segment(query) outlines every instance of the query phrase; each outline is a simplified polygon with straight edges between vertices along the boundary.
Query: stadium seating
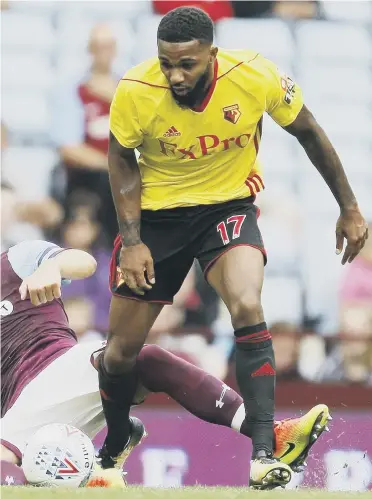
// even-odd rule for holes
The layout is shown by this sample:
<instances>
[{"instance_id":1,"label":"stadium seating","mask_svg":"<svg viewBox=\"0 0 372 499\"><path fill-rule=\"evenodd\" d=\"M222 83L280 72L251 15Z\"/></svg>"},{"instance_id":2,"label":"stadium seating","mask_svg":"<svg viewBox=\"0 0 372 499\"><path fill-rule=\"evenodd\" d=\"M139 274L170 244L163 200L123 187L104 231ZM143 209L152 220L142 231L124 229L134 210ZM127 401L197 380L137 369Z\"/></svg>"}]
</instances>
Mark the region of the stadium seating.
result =
<instances>
[{"instance_id":1,"label":"stadium seating","mask_svg":"<svg viewBox=\"0 0 372 499\"><path fill-rule=\"evenodd\" d=\"M156 37L157 30L158 26L161 16L157 16L153 15L153 16L144 17L138 25L136 33L136 39L138 40L135 51L133 54L133 61L137 64L146 59L154 56L157 54Z\"/></svg>"},{"instance_id":2,"label":"stadium seating","mask_svg":"<svg viewBox=\"0 0 372 499\"><path fill-rule=\"evenodd\" d=\"M273 277L267 276L264 283L262 300L266 318L269 324L280 321L285 321L296 325L300 324L302 316L302 297L301 284L299 280L295 278L285 277Z\"/></svg>"},{"instance_id":3,"label":"stadium seating","mask_svg":"<svg viewBox=\"0 0 372 499\"><path fill-rule=\"evenodd\" d=\"M349 23L335 23L324 21L302 21L297 23L295 32L296 36L298 49L301 56L309 61L315 61L316 64L325 63L330 65L346 67L370 64L372 57L372 46L367 29L362 26L356 26Z\"/></svg>"},{"instance_id":4,"label":"stadium seating","mask_svg":"<svg viewBox=\"0 0 372 499\"><path fill-rule=\"evenodd\" d=\"M92 18L88 19L69 14L60 17L58 21L58 30L59 34L58 41L58 55L72 54L76 57L86 53L89 34L92 28L98 21ZM135 37L131 26L129 22L124 19L119 21L112 21L108 23L112 29L117 39L118 47L118 52L121 56L125 54L131 54L134 49L135 41Z\"/></svg>"},{"instance_id":5,"label":"stadium seating","mask_svg":"<svg viewBox=\"0 0 372 499\"><path fill-rule=\"evenodd\" d=\"M300 226L300 217L298 217L298 223L294 220L295 216L291 218L284 215L282 217L273 215L266 216L262 215L258 223L264 238L265 247L268 255L268 262L266 270L268 275L273 276L283 275L290 276L298 276L300 271L300 239L298 236L298 230Z\"/></svg>"},{"instance_id":6,"label":"stadium seating","mask_svg":"<svg viewBox=\"0 0 372 499\"><path fill-rule=\"evenodd\" d=\"M78 17L93 20L96 22L109 21L122 21L129 22L131 25L140 23L143 16L150 15L152 12L151 2L147 1L114 1L110 0L103 2L91 2L87 4L84 2L67 2L64 7L60 11L61 16L66 14L72 17Z\"/></svg>"},{"instance_id":7,"label":"stadium seating","mask_svg":"<svg viewBox=\"0 0 372 499\"><path fill-rule=\"evenodd\" d=\"M310 212L304 218L301 253L302 281L305 291L305 309L307 316L320 319L319 330L325 334L333 334L338 332L338 294L340 279L344 268L341 264L341 257L335 254L336 243L335 232L336 217L324 218L314 212L312 218ZM316 192L316 202L313 197L313 207L318 206L324 199L318 201L318 192Z\"/></svg>"},{"instance_id":8,"label":"stadium seating","mask_svg":"<svg viewBox=\"0 0 372 499\"><path fill-rule=\"evenodd\" d=\"M372 223L372 207L371 196L372 188L371 190L372 182L371 177L367 178L360 177L358 180L353 181L353 177L349 176L352 187L355 194L358 200L358 202L362 210L364 215L369 222Z\"/></svg>"},{"instance_id":9,"label":"stadium seating","mask_svg":"<svg viewBox=\"0 0 372 499\"><path fill-rule=\"evenodd\" d=\"M224 19L217 24L216 35L217 42L222 48L230 49L247 48L259 52L266 57L270 58L278 64L283 65L285 70L289 70L295 53L295 44L290 29L286 23L277 19L262 19L254 20L232 19Z\"/></svg>"},{"instance_id":10,"label":"stadium seating","mask_svg":"<svg viewBox=\"0 0 372 499\"><path fill-rule=\"evenodd\" d=\"M313 63L308 65L305 61L299 65L296 74L297 80L303 90L306 100L328 102L334 105L339 105L340 102L348 104L363 105L370 105L372 102L372 88L371 73L368 66L350 67L349 70L342 66L336 67L325 65L321 65Z\"/></svg>"},{"instance_id":11,"label":"stadium seating","mask_svg":"<svg viewBox=\"0 0 372 499\"><path fill-rule=\"evenodd\" d=\"M2 13L2 49L5 53L11 50L15 53L20 52L25 53L26 50L28 53L37 52L51 54L57 41L51 19L46 15L26 13L14 11Z\"/></svg>"},{"instance_id":12,"label":"stadium seating","mask_svg":"<svg viewBox=\"0 0 372 499\"><path fill-rule=\"evenodd\" d=\"M264 127L264 132L261 144L260 146L259 157L263 165L265 178L269 176L273 178L278 178L284 175L290 175L295 173L295 163L293 160L294 147L293 140L287 136L282 140L276 136L272 137L266 137L266 127ZM266 121L269 121L269 117Z\"/></svg>"},{"instance_id":13,"label":"stadium seating","mask_svg":"<svg viewBox=\"0 0 372 499\"><path fill-rule=\"evenodd\" d=\"M6 152L2 174L6 180L16 187L18 195L25 199L39 199L48 195L50 191L50 174L58 159L56 151L50 148L30 147L11 147ZM37 182L33 181L37 177Z\"/></svg>"},{"instance_id":14,"label":"stadium seating","mask_svg":"<svg viewBox=\"0 0 372 499\"><path fill-rule=\"evenodd\" d=\"M3 100L2 107L3 119L13 136L20 140L24 139L31 142L40 140L48 137L50 126L50 109L47 97L40 91L31 92L26 90L17 92L8 92Z\"/></svg>"},{"instance_id":15,"label":"stadium seating","mask_svg":"<svg viewBox=\"0 0 372 499\"><path fill-rule=\"evenodd\" d=\"M304 219L310 216L328 217L328 218L336 220L339 214L339 209L337 203L331 194L328 187L313 165L305 157L303 161L299 161L298 166L301 176L299 180L298 189L299 197L301 201L301 205L304 215Z\"/></svg>"},{"instance_id":16,"label":"stadium seating","mask_svg":"<svg viewBox=\"0 0 372 499\"><path fill-rule=\"evenodd\" d=\"M11 5L11 12L22 12L26 14L35 13L45 16L51 16L56 13L61 5L61 2L50 2L44 1L26 0L28 1L20 0L12 0Z\"/></svg>"},{"instance_id":17,"label":"stadium seating","mask_svg":"<svg viewBox=\"0 0 372 499\"><path fill-rule=\"evenodd\" d=\"M2 86L4 92L20 91L24 91L25 87L29 91L49 92L54 84L55 74L49 57L42 54L31 54L19 53L13 54L9 52L2 56Z\"/></svg>"},{"instance_id":18,"label":"stadium seating","mask_svg":"<svg viewBox=\"0 0 372 499\"><path fill-rule=\"evenodd\" d=\"M89 69L90 63L90 59L89 55L84 53L78 56L71 53L69 54L65 54L60 58L58 60L57 66L55 70L56 74L56 79L60 82L64 82L68 84L79 81L82 79ZM119 54L116 58L113 68L115 74L119 80L129 68L133 66L132 59L126 55Z\"/></svg>"},{"instance_id":19,"label":"stadium seating","mask_svg":"<svg viewBox=\"0 0 372 499\"><path fill-rule=\"evenodd\" d=\"M333 144L341 159L345 169L349 177L352 182L361 182L365 181L367 185L372 181L371 152L371 143L367 140L350 140L348 141L342 140L342 137L334 137Z\"/></svg>"},{"instance_id":20,"label":"stadium seating","mask_svg":"<svg viewBox=\"0 0 372 499\"><path fill-rule=\"evenodd\" d=\"M50 120L52 92L56 82L71 82L81 78L89 67L90 58L86 50L89 31L98 21L112 24L118 40L118 54L114 69L119 78L130 66L156 54L156 33L160 17L152 14L151 1L65 2L13 1L11 9L2 13L2 95L3 119L10 132L11 147L7 153L5 173L21 192L34 196L48 193L50 172L56 160L56 152L50 148ZM327 20L285 21L278 19L224 19L216 24L216 41L222 48L246 48L258 51L274 61L285 71L293 75L303 89L306 102L330 137L340 155L363 210L368 218L372 220L371 194L372 190L372 72L372 8L370 2L323 2L319 3ZM340 258L335 256L334 226L339 210L327 187L296 141L267 117L264 121L260 155L263 164L266 189L258 198L263 213L260 222L269 254L268 274L264 289L264 303L270 323L280 319L300 324L303 312L324 318L321 328L326 333L335 331L337 324L336 290L341 270ZM293 235L293 218L285 221L280 232L280 223L269 217L274 208L268 204L272 199L292 206L300 221L297 239ZM37 176L38 183L30 181ZM325 276L320 286L319 278Z\"/></svg>"},{"instance_id":21,"label":"stadium seating","mask_svg":"<svg viewBox=\"0 0 372 499\"><path fill-rule=\"evenodd\" d=\"M372 23L372 3L369 1L352 2L348 1L336 1L322 0L321 6L326 18L332 21L344 21L360 23Z\"/></svg>"},{"instance_id":22,"label":"stadium seating","mask_svg":"<svg viewBox=\"0 0 372 499\"><path fill-rule=\"evenodd\" d=\"M58 29L59 37L57 45L57 69L58 77L70 82L82 77L89 68L90 58L87 52L87 43L90 31L97 21L93 19L85 19L73 16L70 12L59 17L58 24ZM134 50L135 40L135 35L131 26L125 19L119 22L112 21L108 23L112 29L117 38L117 55L114 67L115 72L119 79L133 64L131 56Z\"/></svg>"},{"instance_id":23,"label":"stadium seating","mask_svg":"<svg viewBox=\"0 0 372 499\"><path fill-rule=\"evenodd\" d=\"M276 139L274 140L290 143L291 139L285 131L279 126L274 122L274 120L267 115L265 115L263 121L263 140L267 140L268 144L272 140Z\"/></svg>"},{"instance_id":24,"label":"stadium seating","mask_svg":"<svg viewBox=\"0 0 372 499\"><path fill-rule=\"evenodd\" d=\"M332 105L323 100L307 102L321 126L326 130L331 139L337 136L343 136L346 138L354 140L358 139L363 140L369 140L372 135L372 116L369 108L365 105L355 105L342 102Z\"/></svg>"}]
</instances>

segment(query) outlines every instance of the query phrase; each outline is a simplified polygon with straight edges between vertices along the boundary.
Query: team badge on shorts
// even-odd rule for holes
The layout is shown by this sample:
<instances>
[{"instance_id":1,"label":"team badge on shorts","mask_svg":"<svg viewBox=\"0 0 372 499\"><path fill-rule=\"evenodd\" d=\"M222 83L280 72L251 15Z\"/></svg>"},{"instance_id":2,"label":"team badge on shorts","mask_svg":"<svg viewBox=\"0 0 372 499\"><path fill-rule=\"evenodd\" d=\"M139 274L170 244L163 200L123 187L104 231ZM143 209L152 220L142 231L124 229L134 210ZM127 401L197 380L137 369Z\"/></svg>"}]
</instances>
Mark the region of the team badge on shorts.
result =
<instances>
[{"instance_id":1,"label":"team badge on shorts","mask_svg":"<svg viewBox=\"0 0 372 499\"><path fill-rule=\"evenodd\" d=\"M234 124L236 124L238 121L242 113L240 112L238 104L234 104L223 108L224 119Z\"/></svg>"}]
</instances>

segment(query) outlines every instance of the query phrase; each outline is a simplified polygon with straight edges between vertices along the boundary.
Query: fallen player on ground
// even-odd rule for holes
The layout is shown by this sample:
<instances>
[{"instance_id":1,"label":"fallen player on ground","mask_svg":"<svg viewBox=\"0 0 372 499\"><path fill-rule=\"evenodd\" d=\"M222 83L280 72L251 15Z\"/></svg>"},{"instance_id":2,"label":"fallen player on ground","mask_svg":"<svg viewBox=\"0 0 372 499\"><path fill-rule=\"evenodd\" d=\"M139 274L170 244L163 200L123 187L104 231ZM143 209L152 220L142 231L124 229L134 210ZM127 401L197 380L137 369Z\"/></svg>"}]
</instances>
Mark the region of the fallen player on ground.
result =
<instances>
[{"instance_id":1,"label":"fallen player on ground","mask_svg":"<svg viewBox=\"0 0 372 499\"><path fill-rule=\"evenodd\" d=\"M38 429L50 423L66 423L81 429L92 439L105 425L96 367L106 343L100 341L78 344L74 333L70 328L61 297L61 287L70 280L88 277L95 272L96 262L92 256L82 250L64 249L45 241L24 241L1 254L1 399L1 415L2 437L1 443L2 485L14 474L14 483L18 483L22 452L29 437ZM229 427L250 438L250 432L245 423L245 411L242 398L233 390L218 379L189 363L155 345L145 345L137 357L138 387L133 404L138 404L151 392L164 392L197 417L208 422ZM301 418L282 421L275 424L273 433L275 458L288 465L288 470L299 470L303 465L311 446L325 429L329 415L327 405L318 405ZM122 467L131 450L140 442L145 433L143 425L137 418L130 418L131 437L119 460L101 460L93 476L94 482L107 486L124 486Z\"/></svg>"}]
</instances>

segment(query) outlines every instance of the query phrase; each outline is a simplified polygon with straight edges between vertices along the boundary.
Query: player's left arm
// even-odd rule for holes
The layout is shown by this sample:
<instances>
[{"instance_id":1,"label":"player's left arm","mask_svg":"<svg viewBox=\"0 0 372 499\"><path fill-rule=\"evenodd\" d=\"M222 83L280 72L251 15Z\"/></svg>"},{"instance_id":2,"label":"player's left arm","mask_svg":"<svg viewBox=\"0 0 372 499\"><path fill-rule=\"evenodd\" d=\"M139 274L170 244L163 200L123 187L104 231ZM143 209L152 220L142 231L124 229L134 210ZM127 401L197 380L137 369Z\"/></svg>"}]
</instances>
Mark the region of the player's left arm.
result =
<instances>
[{"instance_id":1,"label":"player's left arm","mask_svg":"<svg viewBox=\"0 0 372 499\"><path fill-rule=\"evenodd\" d=\"M340 207L340 214L336 227L336 253L340 254L343 249L344 238L348 241L342 260L342 264L353 261L363 247L368 236L368 226L361 213L355 196L350 185L340 160L335 150L326 134L307 107L303 105L298 115L290 125L283 127L286 131L297 138L311 161L317 169L329 187Z\"/></svg>"},{"instance_id":2,"label":"player's left arm","mask_svg":"<svg viewBox=\"0 0 372 499\"><path fill-rule=\"evenodd\" d=\"M22 281L19 291L23 300L29 296L32 304L37 305L51 301L61 296L61 284L65 281L85 278L91 276L95 272L97 263L93 256L82 250L62 248L55 244L47 241L39 240L27 240L17 244L9 249L7 254L8 260L14 271Z\"/></svg>"},{"instance_id":3,"label":"player's left arm","mask_svg":"<svg viewBox=\"0 0 372 499\"><path fill-rule=\"evenodd\" d=\"M342 264L352 261L358 254L364 245L368 235L367 225L360 211L354 194L350 186L340 160L329 139L312 114L304 104L301 88L289 77L279 71L275 64L266 59L258 57L256 62L260 65L265 76L266 90L266 110L276 123L282 127L289 133L296 137L305 150L309 158L320 173L328 185L340 207L340 214L336 227L336 253L340 254L343 250L344 238L348 241L342 259Z\"/></svg>"},{"instance_id":4,"label":"player's left arm","mask_svg":"<svg viewBox=\"0 0 372 499\"><path fill-rule=\"evenodd\" d=\"M63 279L69 280L82 279L90 276L95 272L97 263L95 259L91 255L84 251L75 249L66 249L55 256L51 258L44 260L36 270L29 276L24 279L19 289L22 300L26 299L28 294L32 303L37 306L54 300L61 297L61 284Z\"/></svg>"}]
</instances>

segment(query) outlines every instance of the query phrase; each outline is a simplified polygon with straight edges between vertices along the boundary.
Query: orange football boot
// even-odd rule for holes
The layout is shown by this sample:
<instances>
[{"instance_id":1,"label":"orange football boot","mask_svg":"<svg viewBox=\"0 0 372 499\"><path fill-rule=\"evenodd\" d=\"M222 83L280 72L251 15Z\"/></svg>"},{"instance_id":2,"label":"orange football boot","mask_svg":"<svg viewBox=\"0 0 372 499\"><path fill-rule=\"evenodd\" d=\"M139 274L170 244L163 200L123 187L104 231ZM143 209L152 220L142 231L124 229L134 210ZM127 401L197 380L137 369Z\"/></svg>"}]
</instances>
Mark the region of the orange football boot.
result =
<instances>
[{"instance_id":1,"label":"orange football boot","mask_svg":"<svg viewBox=\"0 0 372 499\"><path fill-rule=\"evenodd\" d=\"M285 419L275 423L274 427L275 439L275 445L274 458L279 459L280 461L289 465L293 471L298 472L302 471L306 464L305 462L311 448L321 434L325 431L329 431L327 424L332 419L327 406L323 404L319 404L313 408L303 416L298 418Z\"/></svg>"}]
</instances>

